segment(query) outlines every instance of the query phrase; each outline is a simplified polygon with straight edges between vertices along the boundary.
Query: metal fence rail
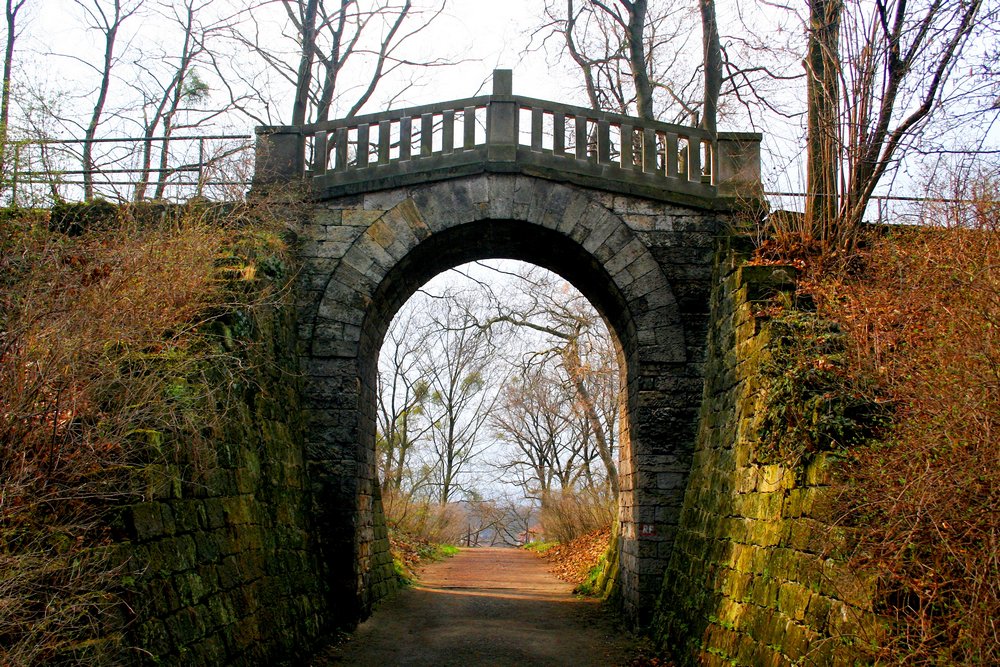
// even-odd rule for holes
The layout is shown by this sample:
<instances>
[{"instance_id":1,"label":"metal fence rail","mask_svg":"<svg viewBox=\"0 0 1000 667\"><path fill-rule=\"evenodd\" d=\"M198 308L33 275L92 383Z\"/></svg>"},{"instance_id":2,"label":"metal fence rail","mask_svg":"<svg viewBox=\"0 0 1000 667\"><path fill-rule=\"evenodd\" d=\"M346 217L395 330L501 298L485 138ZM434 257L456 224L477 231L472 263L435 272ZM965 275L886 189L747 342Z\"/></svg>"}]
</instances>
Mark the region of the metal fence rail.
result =
<instances>
[{"instance_id":1,"label":"metal fence rail","mask_svg":"<svg viewBox=\"0 0 1000 667\"><path fill-rule=\"evenodd\" d=\"M86 180L91 179L95 197L118 202L152 200L182 201L195 197L224 200L236 199L243 196L253 176L253 139L251 135L234 134L99 138L93 140L93 168L86 168L83 158L84 139L32 139L8 142L4 149L4 169L0 202L7 205L30 206L46 206L58 201L84 200Z\"/></svg>"}]
</instances>

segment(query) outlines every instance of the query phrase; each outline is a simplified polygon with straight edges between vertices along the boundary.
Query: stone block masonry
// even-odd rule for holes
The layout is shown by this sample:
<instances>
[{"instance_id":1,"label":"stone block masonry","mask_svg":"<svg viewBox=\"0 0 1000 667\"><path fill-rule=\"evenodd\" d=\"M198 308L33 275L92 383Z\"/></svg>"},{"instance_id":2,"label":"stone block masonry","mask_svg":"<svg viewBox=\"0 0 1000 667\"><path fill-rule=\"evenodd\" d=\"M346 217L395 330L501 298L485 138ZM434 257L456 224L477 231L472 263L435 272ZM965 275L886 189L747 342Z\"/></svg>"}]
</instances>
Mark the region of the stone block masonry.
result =
<instances>
[{"instance_id":1,"label":"stone block masonry","mask_svg":"<svg viewBox=\"0 0 1000 667\"><path fill-rule=\"evenodd\" d=\"M829 508L838 491L832 484L838 463L827 454L819 452L785 464L763 463L756 450L765 394L762 367L773 345L769 321L756 315L783 291L789 298L794 291L794 271L787 267L745 266L741 254L722 246L717 258L703 401L696 447L672 555L664 577L653 630L658 639L673 647L683 665L846 665L864 662L865 648L878 641L879 626L872 609L871 584L863 574L849 571L841 560L849 535L836 525Z\"/></svg>"},{"instance_id":2,"label":"stone block masonry","mask_svg":"<svg viewBox=\"0 0 1000 667\"><path fill-rule=\"evenodd\" d=\"M620 589L626 615L640 625L649 620L672 546L693 451L701 393L715 237L733 214L585 187L531 175L484 173L323 199L307 204L297 246L302 265L297 293L305 380L306 444L314 492L322 509L316 518L325 562L334 562L341 605L363 617L382 594L390 565L380 540L378 489L375 468L375 400L378 351L391 318L411 294L436 274L468 261L496 257L520 259L553 270L575 285L605 317L618 340L626 372L627 409L620 465Z\"/></svg>"},{"instance_id":3,"label":"stone block masonry","mask_svg":"<svg viewBox=\"0 0 1000 667\"><path fill-rule=\"evenodd\" d=\"M127 508L124 519L129 541L121 546L128 570L135 573L127 599L133 616L124 644L130 648L122 660L129 664L196 666L300 664L320 633L330 625L335 614L328 604L326 573L318 557L303 445L303 423L299 408L300 376L297 366L294 308L286 305L263 315L253 337L250 382L241 387L212 442L164 444L179 449L181 464L153 465L144 471L148 481L144 501Z\"/></svg>"}]
</instances>

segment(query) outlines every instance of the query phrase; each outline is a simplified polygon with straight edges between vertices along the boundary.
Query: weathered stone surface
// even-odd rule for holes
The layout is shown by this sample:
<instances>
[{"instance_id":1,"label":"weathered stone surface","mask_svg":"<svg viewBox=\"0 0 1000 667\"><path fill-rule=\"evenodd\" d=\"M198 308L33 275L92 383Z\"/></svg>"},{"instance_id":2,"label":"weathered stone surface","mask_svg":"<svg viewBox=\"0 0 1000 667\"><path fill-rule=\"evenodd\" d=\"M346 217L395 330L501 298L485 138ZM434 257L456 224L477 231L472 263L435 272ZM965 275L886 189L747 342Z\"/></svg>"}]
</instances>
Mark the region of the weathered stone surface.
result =
<instances>
[{"instance_id":1,"label":"weathered stone surface","mask_svg":"<svg viewBox=\"0 0 1000 667\"><path fill-rule=\"evenodd\" d=\"M655 627L682 650L682 659L706 664L783 664L821 658L830 664L851 659L850 647L835 638L872 632L869 586L828 558L826 503L834 463L819 457L800 470L753 460L758 363L767 352L767 328L753 317L751 304L793 284L778 269L748 269L713 245L727 222L723 215L658 200L581 188L527 175L492 172L312 203L299 238L300 269L296 308L278 312L258 351L265 361L258 384L232 412L232 423L196 478L175 466L158 466L143 482L148 501L133 507L125 523L144 574L136 586L136 642L163 664L259 665L295 661L325 628L359 621L395 584L375 466L374 402L378 348L393 315L411 294L436 273L471 260L498 256L519 258L552 269L576 285L604 315L620 341L626 365L627 415L621 449L617 591L627 616L642 625L660 602Z\"/></svg>"},{"instance_id":2,"label":"weathered stone surface","mask_svg":"<svg viewBox=\"0 0 1000 667\"><path fill-rule=\"evenodd\" d=\"M484 174L365 194L362 203L319 202L301 234L312 242L304 248L302 273L310 286L323 285L323 292L300 290L299 313L314 314L312 328L302 328L307 405L322 397L324 409L333 409L350 424L313 420L307 435L310 455L357 462L356 497L332 476L316 489L344 504L343 525L336 530L352 542L354 582L343 587L357 592L356 608L363 613L376 601L389 563L384 553L370 543L380 507L375 492L373 407L378 346L393 314L411 294L433 275L463 262L496 256L521 258L558 272L576 285L609 320L623 346L629 378L655 377L661 380L641 393L657 408L633 413L626 428L631 442L623 448L621 526L623 549L620 583L627 614L640 623L648 619L679 515L689 456L693 450L711 277L711 240L719 230L719 214L636 197L616 196L526 175ZM357 235L331 234L331 244L353 239L336 264L317 264L333 253L323 238L336 216ZM325 370L323 364L336 359L356 359L355 389ZM650 250L660 246L686 252L684 265L663 263ZM672 284L683 281L688 299L701 302L682 313ZM639 385L630 379L631 404L638 404ZM654 460L638 466L629 461L650 457ZM635 468L640 473L633 485L629 472ZM651 549L640 548L643 539L650 540Z\"/></svg>"},{"instance_id":3,"label":"weathered stone surface","mask_svg":"<svg viewBox=\"0 0 1000 667\"><path fill-rule=\"evenodd\" d=\"M253 345L260 370L245 401L232 408L214 446L217 456L200 460L198 467L153 465L148 472L172 481L166 493L158 493L125 511L132 541L120 547L135 580L127 600L136 618L125 643L140 649L121 656L124 663L171 665L237 665L300 664L323 629L337 623L337 608L329 599L328 575L316 543L324 516L314 511L307 489L303 413L299 406L297 331L292 304L284 304L265 319ZM327 362L315 362L315 373L339 377L339 368ZM170 444L186 448L188 443Z\"/></svg>"},{"instance_id":4,"label":"weathered stone surface","mask_svg":"<svg viewBox=\"0 0 1000 667\"><path fill-rule=\"evenodd\" d=\"M829 556L837 544L829 518L818 511L834 491L830 485L834 462L824 455L795 465L761 464L755 460L756 413L760 408L761 365L769 353L768 324L753 317L754 301L796 288L789 272L775 267L744 267L723 245L717 257L700 425L683 507L665 575L653 630L659 640L682 649L675 652L683 664L783 665L788 664L850 664L864 660L864 644L878 640L871 605L871 592L863 578Z\"/></svg>"}]
</instances>

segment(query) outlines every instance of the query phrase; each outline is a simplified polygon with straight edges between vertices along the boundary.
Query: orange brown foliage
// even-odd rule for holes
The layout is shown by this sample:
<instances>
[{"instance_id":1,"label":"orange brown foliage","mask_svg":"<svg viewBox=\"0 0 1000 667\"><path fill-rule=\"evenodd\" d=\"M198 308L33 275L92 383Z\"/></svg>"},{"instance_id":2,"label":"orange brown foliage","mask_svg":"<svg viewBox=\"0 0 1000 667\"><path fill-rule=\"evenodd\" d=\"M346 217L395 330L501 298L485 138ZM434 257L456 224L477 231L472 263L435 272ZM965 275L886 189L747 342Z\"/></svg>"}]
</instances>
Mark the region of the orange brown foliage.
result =
<instances>
[{"instance_id":1,"label":"orange brown foliage","mask_svg":"<svg viewBox=\"0 0 1000 667\"><path fill-rule=\"evenodd\" d=\"M850 451L845 507L849 522L858 528L860 541L854 563L878 575L878 611L892 622L880 659L910 665L1000 663L1000 518L1000 249L1000 208L995 201L966 207L960 214L952 208L929 212L927 227L894 229L871 236L856 265L864 271L818 276L811 288L823 315L839 321L850 337L853 370L875 380L880 396L894 407L894 425L884 441Z\"/></svg>"},{"instance_id":2,"label":"orange brown foliage","mask_svg":"<svg viewBox=\"0 0 1000 667\"><path fill-rule=\"evenodd\" d=\"M545 551L542 556L551 563L550 571L562 580L579 586L586 579L588 574L598 563L607 550L611 534L611 530L606 528L585 534L565 544L558 544Z\"/></svg>"}]
</instances>

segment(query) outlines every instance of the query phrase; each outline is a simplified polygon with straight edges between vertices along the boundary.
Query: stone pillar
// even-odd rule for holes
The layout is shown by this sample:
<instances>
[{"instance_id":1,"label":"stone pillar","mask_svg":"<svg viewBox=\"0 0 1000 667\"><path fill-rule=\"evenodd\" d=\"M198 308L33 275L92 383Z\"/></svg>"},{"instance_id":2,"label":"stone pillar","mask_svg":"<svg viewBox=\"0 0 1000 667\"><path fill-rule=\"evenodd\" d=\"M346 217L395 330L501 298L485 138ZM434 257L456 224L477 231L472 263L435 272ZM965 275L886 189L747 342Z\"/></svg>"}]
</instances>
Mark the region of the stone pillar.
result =
<instances>
[{"instance_id":1,"label":"stone pillar","mask_svg":"<svg viewBox=\"0 0 1000 667\"><path fill-rule=\"evenodd\" d=\"M758 133L723 132L718 135L716 158L717 176L716 180L719 197L747 199L759 199L764 196L761 181L760 146L762 135Z\"/></svg>"},{"instance_id":2,"label":"stone pillar","mask_svg":"<svg viewBox=\"0 0 1000 667\"><path fill-rule=\"evenodd\" d=\"M255 190L272 185L292 182L301 179L304 174L304 138L299 128L292 126L260 126L256 128L255 167L252 188Z\"/></svg>"},{"instance_id":3,"label":"stone pillar","mask_svg":"<svg viewBox=\"0 0 1000 667\"><path fill-rule=\"evenodd\" d=\"M490 163L510 163L511 169L515 168L517 149L517 122L518 108L512 97L512 70L493 70L493 93L488 108L487 133L487 158Z\"/></svg>"}]
</instances>

